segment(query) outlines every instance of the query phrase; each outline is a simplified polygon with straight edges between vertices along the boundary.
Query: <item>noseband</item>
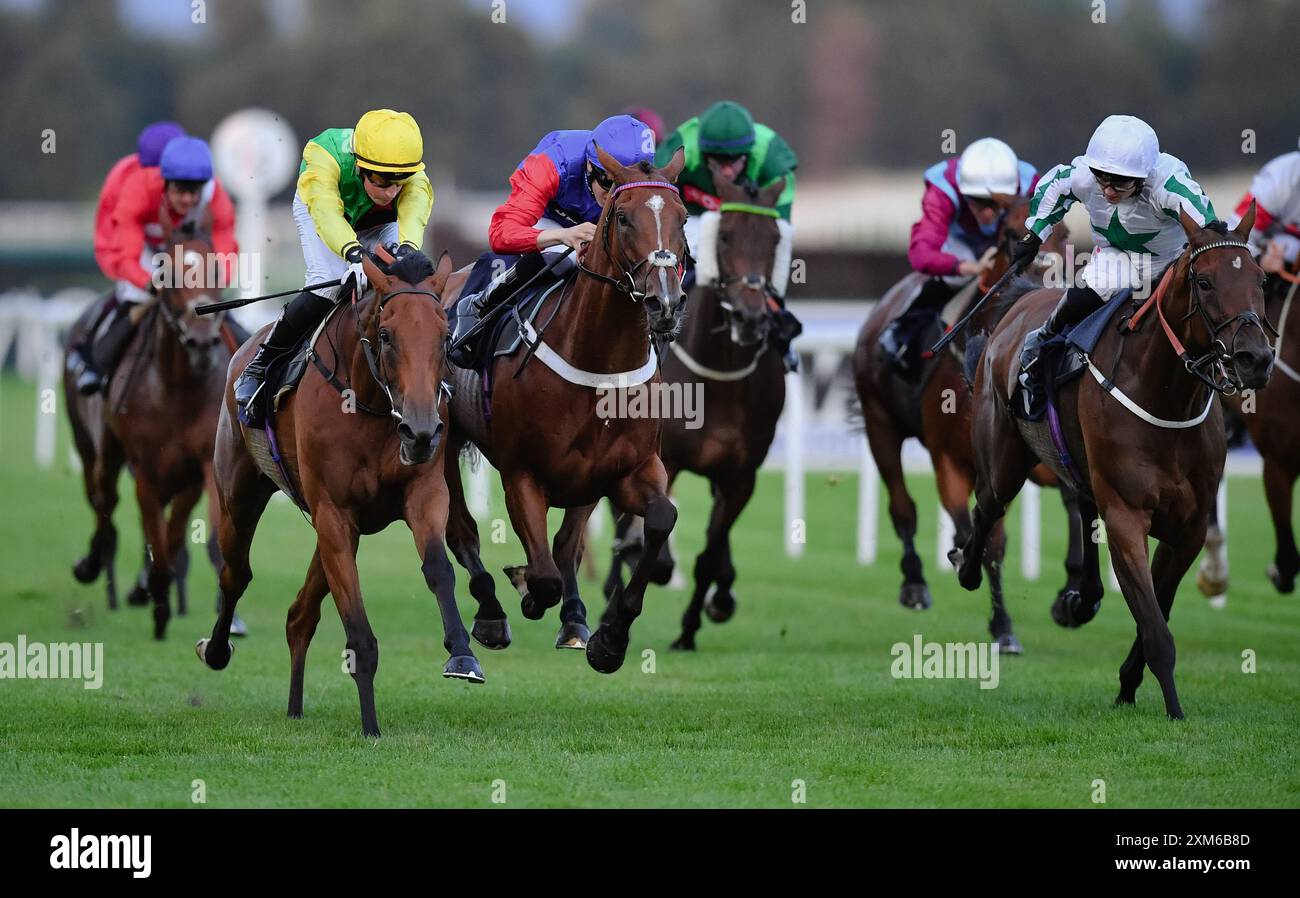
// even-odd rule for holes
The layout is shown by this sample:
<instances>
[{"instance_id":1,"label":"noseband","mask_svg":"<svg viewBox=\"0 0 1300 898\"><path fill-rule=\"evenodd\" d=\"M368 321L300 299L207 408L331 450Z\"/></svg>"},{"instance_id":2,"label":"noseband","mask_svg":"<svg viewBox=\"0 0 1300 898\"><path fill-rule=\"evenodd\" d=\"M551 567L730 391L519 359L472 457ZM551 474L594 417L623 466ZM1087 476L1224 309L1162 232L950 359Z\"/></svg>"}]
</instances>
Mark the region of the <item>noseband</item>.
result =
<instances>
[{"instance_id":1,"label":"noseband","mask_svg":"<svg viewBox=\"0 0 1300 898\"><path fill-rule=\"evenodd\" d=\"M1191 252L1188 259L1189 311L1183 318L1185 322L1195 313L1199 313L1211 338L1211 345L1204 354L1193 358L1181 344L1170 334L1175 349L1183 359L1187 371L1220 394L1227 396L1235 395L1242 387L1228 372L1228 364L1233 358L1238 339L1245 328L1253 326L1276 338L1278 333L1267 320L1262 318L1253 310L1243 311L1217 324L1211 319L1202 302L1192 264L1197 257L1206 252L1220 248L1236 248L1251 251L1247 243L1231 240L1223 240L1210 243ZM1234 324L1238 325L1230 337L1231 348L1219 336L1220 332Z\"/></svg>"},{"instance_id":2,"label":"noseband","mask_svg":"<svg viewBox=\"0 0 1300 898\"><path fill-rule=\"evenodd\" d=\"M577 263L578 270L588 276L608 284L628 296L635 302L643 302L648 292L647 287L650 278L656 269L670 268L676 270L679 282L684 273L684 263L679 261L675 253L664 249L657 249L631 267L622 269L617 280L586 267L579 256ZM625 183L617 186L611 191L608 201L610 208L604 216L602 231L602 247L610 257L610 221L613 210L613 200L621 191L639 188L667 189L679 195L678 188L670 182L658 180L645 180ZM635 279L636 272L649 265L639 291Z\"/></svg>"}]
</instances>

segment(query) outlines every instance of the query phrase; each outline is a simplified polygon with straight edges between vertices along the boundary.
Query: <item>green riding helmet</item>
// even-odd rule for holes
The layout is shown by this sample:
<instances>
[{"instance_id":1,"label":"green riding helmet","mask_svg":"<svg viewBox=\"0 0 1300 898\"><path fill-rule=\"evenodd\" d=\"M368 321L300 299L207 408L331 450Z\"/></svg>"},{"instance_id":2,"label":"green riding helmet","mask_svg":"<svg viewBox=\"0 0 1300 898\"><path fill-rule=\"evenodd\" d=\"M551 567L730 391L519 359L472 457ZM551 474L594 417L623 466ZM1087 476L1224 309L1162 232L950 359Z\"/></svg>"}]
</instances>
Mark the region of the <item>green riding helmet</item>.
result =
<instances>
[{"instance_id":1,"label":"green riding helmet","mask_svg":"<svg viewBox=\"0 0 1300 898\"><path fill-rule=\"evenodd\" d=\"M734 156L747 155L755 145L755 128L752 116L746 108L732 101L718 101L711 106L700 116L699 145L701 152L707 155Z\"/></svg>"}]
</instances>

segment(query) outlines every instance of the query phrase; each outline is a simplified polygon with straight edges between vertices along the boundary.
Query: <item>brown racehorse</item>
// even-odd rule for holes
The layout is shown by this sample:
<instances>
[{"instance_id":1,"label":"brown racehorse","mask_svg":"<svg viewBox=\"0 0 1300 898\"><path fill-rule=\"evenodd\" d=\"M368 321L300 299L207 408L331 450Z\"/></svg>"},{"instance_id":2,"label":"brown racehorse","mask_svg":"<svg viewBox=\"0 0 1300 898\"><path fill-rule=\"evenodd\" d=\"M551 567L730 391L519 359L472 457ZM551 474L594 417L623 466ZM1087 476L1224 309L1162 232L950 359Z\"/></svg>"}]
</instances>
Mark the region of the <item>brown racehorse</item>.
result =
<instances>
[{"instance_id":1,"label":"brown racehorse","mask_svg":"<svg viewBox=\"0 0 1300 898\"><path fill-rule=\"evenodd\" d=\"M663 170L646 164L626 168L598 147L599 159L615 182L574 280L549 295L535 318L542 336L527 339L537 350L525 366L520 356L493 358L489 368L490 422L484 411L481 380L475 372L457 369L451 441L472 441L500 472L511 522L527 553L521 608L525 618L540 620L546 609L563 602L558 648L585 648L589 665L599 672L612 673L623 664L633 620L641 613L650 568L676 521L676 510L666 495L667 476L658 452L661 421L657 416L602 413L604 407L632 409L631 403L609 402L612 395L659 389L652 345L676 333L683 309L680 261L685 256L684 225L687 214L673 184L684 163L681 151ZM578 593L577 574L586 522L601 497L608 497L617 511L645 516L646 552L624 591L613 599L599 629L588 638L585 609ZM471 590L489 618L502 613L478 554L476 524L467 510L455 464L447 466L452 509L448 538L453 551L472 577ZM547 542L547 508L566 509L552 549ZM509 638L498 620L488 647L503 647ZM465 275L461 271L449 287L447 303L455 302Z\"/></svg>"},{"instance_id":2,"label":"brown racehorse","mask_svg":"<svg viewBox=\"0 0 1300 898\"><path fill-rule=\"evenodd\" d=\"M662 364L662 380L701 397L697 419L665 418L660 449L670 488L679 473L686 470L709 479L713 501L704 549L695 561L693 594L682 619L682 630L672 648L693 650L703 611L716 623L732 617L737 603L731 590L737 574L732 562L729 533L754 492L757 472L769 449L785 401L784 361L767 343L773 272L780 235L774 206L785 184L784 179L758 190L735 184L715 171L715 193L722 201L716 234L717 282L711 285L695 284L689 293L687 323ZM621 585L621 564L634 563L640 552L615 549L606 586L607 594L616 594ZM672 560L665 547L653 579L661 583L671 574ZM632 520L620 520L617 546L625 545ZM771 209L770 217L754 209Z\"/></svg>"},{"instance_id":3,"label":"brown racehorse","mask_svg":"<svg viewBox=\"0 0 1300 898\"><path fill-rule=\"evenodd\" d=\"M1234 413L1245 428L1262 459L1264 490L1276 536L1276 554L1265 575L1280 593L1289 594L1294 591L1296 577L1300 572L1300 551L1296 546L1292 517L1294 484L1300 473L1300 419L1294 412L1300 405L1300 353L1295 348L1300 342L1300 309L1293 306L1300 284L1300 276L1294 271L1282 271L1269 278L1266 288L1266 300L1270 321L1277 321L1276 368L1280 376L1273 378L1265 391L1225 398L1227 409ZM1216 505L1212 510L1206 545L1206 555L1198 575L1198 585L1208 597L1224 596L1228 589L1227 560L1223 533L1219 525Z\"/></svg>"},{"instance_id":4,"label":"brown racehorse","mask_svg":"<svg viewBox=\"0 0 1300 898\"><path fill-rule=\"evenodd\" d=\"M311 517L318 541L304 583L289 611L285 629L292 658L288 716L302 717L305 659L325 594L332 593L345 630L365 736L379 736L373 689L379 649L365 611L355 562L359 539L402 519L412 530L426 583L436 595L450 658L443 675L481 683L484 679L456 607L454 573L442 541L449 507L443 471L447 409L444 354L448 323L438 298L452 266L444 254L436 270L425 255L411 251L382 270L368 258L362 263L373 289L334 314L314 339L319 362L284 399L274 417L279 452L291 487ZM219 540L226 563L220 578L221 608L211 636L195 646L200 658L212 669L224 669L230 661L229 629L236 605L252 577L248 556L255 529L276 484L258 468L238 419L232 386L270 326L241 347L228 371L215 455L217 485L224 514Z\"/></svg>"},{"instance_id":5,"label":"brown racehorse","mask_svg":"<svg viewBox=\"0 0 1300 898\"><path fill-rule=\"evenodd\" d=\"M927 276L913 272L891 288L873 309L860 330L853 357L854 380L870 450L889 495L889 511L894 529L903 546L900 604L918 611L930 608L932 600L915 545L917 509L907 490L901 456L904 440L916 436L930 453L941 503L955 526L954 550L965 543L971 528L968 505L975 481L974 453L971 443L972 404L960 354L966 349L965 334L990 330L1006 307L991 300L972 320L968 329L944 353L925 362L919 386L899 377L879 343L880 334L906 309L907 301L924 282ZM986 557L992 606L989 628L1004 653L1018 654L1022 651L1004 602L1001 568L1005 550L1005 533L999 521ZM1070 550L1066 558L1067 584L1059 592L1052 613L1061 623L1076 627L1092 617L1062 613L1077 606L1082 560L1082 534L1072 492L1061 492L1070 518ZM1009 269L1013 244L1025 234L1028 200L1012 205L1002 223L992 266L966 291L974 298L982 295ZM1065 226L1058 225L1043 248L1048 252L1061 252L1066 238ZM1056 485L1055 475L1040 465L1031 476L1039 485Z\"/></svg>"},{"instance_id":6,"label":"brown racehorse","mask_svg":"<svg viewBox=\"0 0 1300 898\"><path fill-rule=\"evenodd\" d=\"M1146 306L1155 314L1131 316L1106 329L1091 356L1092 367L1058 391L1060 428L1072 462L1061 462L1060 453L1041 449L1060 478L1081 478L1081 510L1089 523L1101 512L1115 572L1137 625L1137 637L1121 669L1117 704L1132 704L1146 665L1159 681L1169 717L1183 718L1174 682L1175 646L1167 623L1178 585L1204 544L1208 518L1225 459L1225 436L1218 394L1265 386L1274 365L1264 315L1263 274L1245 243L1256 215L1253 204L1236 231L1218 223L1202 228L1179 210L1190 245L1172 265ZM957 577L965 589L978 589L988 536L1038 459L1033 446L1052 446L1048 421L1029 423L1010 413L1025 335L1046 319L1062 291L1032 290L1013 306L992 334L976 371L974 440L978 474L973 531L962 552ZM1096 543L1085 541L1085 596L1100 598L1102 588ZM1148 566L1148 536L1160 541Z\"/></svg>"},{"instance_id":7,"label":"brown racehorse","mask_svg":"<svg viewBox=\"0 0 1300 898\"><path fill-rule=\"evenodd\" d=\"M169 589L174 577L178 588L178 612L184 615L190 515L206 486L209 490L209 513L213 531L208 541L209 556L218 572L221 565L214 538L220 515L212 488L212 455L225 368L233 346L223 342L222 316L200 317L193 308L211 298L204 279L212 247L206 240L177 232L161 272L165 285L152 302L137 304L131 313L143 317L104 395L79 396L73 375L65 369L64 390L75 446L83 464L84 487L97 521L88 552L74 567L75 578L88 584L105 572L110 609L117 606L114 560L118 533L111 519L119 498L117 483L123 464L130 464L141 514L147 566L142 577L153 603L154 637L162 640L170 616ZM68 347L76 346L98 314L100 303L95 303L78 319L69 336ZM179 252L183 270L172 270Z\"/></svg>"}]
</instances>

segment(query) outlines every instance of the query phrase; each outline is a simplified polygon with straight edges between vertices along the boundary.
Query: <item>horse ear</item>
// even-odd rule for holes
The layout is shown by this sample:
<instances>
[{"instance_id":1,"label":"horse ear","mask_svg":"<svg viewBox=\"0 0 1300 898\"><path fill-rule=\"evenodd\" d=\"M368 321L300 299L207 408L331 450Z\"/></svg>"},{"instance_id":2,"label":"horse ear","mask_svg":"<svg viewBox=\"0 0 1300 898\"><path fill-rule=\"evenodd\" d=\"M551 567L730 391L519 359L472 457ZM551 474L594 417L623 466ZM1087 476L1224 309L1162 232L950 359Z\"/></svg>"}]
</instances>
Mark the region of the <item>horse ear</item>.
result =
<instances>
[{"instance_id":1,"label":"horse ear","mask_svg":"<svg viewBox=\"0 0 1300 898\"><path fill-rule=\"evenodd\" d=\"M787 178L783 177L761 189L757 197L759 205L767 207L775 207L779 198L784 190L787 182Z\"/></svg>"},{"instance_id":2,"label":"horse ear","mask_svg":"<svg viewBox=\"0 0 1300 898\"><path fill-rule=\"evenodd\" d=\"M1257 208L1256 201L1253 197L1246 213L1242 217L1238 225L1234 231L1238 238L1244 241L1248 239L1255 223Z\"/></svg>"},{"instance_id":3,"label":"horse ear","mask_svg":"<svg viewBox=\"0 0 1300 898\"><path fill-rule=\"evenodd\" d=\"M1185 208L1180 204L1179 209L1179 220L1188 238L1192 240L1202 229L1196 222L1187 212Z\"/></svg>"},{"instance_id":4,"label":"horse ear","mask_svg":"<svg viewBox=\"0 0 1300 898\"><path fill-rule=\"evenodd\" d=\"M606 173L617 182L624 182L635 180L638 175L621 164L596 143L595 148L597 157Z\"/></svg>"},{"instance_id":5,"label":"horse ear","mask_svg":"<svg viewBox=\"0 0 1300 898\"><path fill-rule=\"evenodd\" d=\"M440 256L431 279L434 293L441 294L453 269L452 261L448 252L445 249Z\"/></svg>"},{"instance_id":6,"label":"horse ear","mask_svg":"<svg viewBox=\"0 0 1300 898\"><path fill-rule=\"evenodd\" d=\"M666 167L660 169L660 174L667 180L674 183L676 182L684 166L684 148L679 147Z\"/></svg>"},{"instance_id":7,"label":"horse ear","mask_svg":"<svg viewBox=\"0 0 1300 898\"><path fill-rule=\"evenodd\" d=\"M367 279L382 294L386 294L391 291L390 280L372 260L368 254L363 253L362 265Z\"/></svg>"}]
</instances>

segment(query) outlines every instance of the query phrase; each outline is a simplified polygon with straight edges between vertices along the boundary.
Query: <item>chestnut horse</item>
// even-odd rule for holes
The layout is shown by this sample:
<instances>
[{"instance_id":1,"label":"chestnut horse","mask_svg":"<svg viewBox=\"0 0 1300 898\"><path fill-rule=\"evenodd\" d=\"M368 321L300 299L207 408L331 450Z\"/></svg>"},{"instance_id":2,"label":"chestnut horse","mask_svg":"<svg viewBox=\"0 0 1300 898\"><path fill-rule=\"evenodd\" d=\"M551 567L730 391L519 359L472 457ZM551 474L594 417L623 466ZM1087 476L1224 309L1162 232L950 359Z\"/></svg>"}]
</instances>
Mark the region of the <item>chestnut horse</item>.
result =
<instances>
[{"instance_id":1,"label":"chestnut horse","mask_svg":"<svg viewBox=\"0 0 1300 898\"><path fill-rule=\"evenodd\" d=\"M1276 537L1276 554L1265 575L1280 593L1292 594L1300 568L1300 551L1296 546L1292 517L1294 484L1300 473L1300 419L1294 413L1300 405L1300 353L1293 348L1300 343L1300 309L1293 305L1300 282L1300 275L1293 271L1281 271L1269 278L1265 288L1270 321L1277 321L1276 368L1282 376L1272 380L1268 390L1226 398L1227 411L1235 413L1262 458L1264 490ZM1212 509L1206 544L1206 554L1198 574L1198 585L1203 593L1212 598L1225 596L1228 588L1228 569L1224 535L1218 521L1217 506Z\"/></svg>"},{"instance_id":2,"label":"chestnut horse","mask_svg":"<svg viewBox=\"0 0 1300 898\"><path fill-rule=\"evenodd\" d=\"M936 358L925 360L919 385L901 379L878 342L882 332L905 311L908 299L925 281L927 276L913 272L891 288L869 314L859 333L853 357L853 375L869 447L889 495L889 512L894 529L903 546L900 604L917 611L931 608L932 599L915 545L917 509L907 489L901 458L903 441L916 436L930 453L941 503L955 526L954 551L965 543L971 530L969 502L976 478L971 441L972 404L961 355L967 348L966 335L990 330L1006 307L992 300L971 320L970 327ZM1093 616L1076 614L1082 568L1082 532L1072 491L1061 491L1070 521L1066 584L1058 593L1052 614L1062 625L1077 626ZM1001 571L1006 542L1002 522L998 522L986 560L992 607L989 628L1004 654L1018 654L1023 651L1005 607ZM993 265L964 291L973 299L981 296L1009 269L1014 242L1025 234L1028 200L1012 205L1000 227ZM1061 252L1067 234L1063 225L1058 225L1044 247L1047 252ZM1056 477L1041 465L1030 475L1039 485L1057 485ZM970 351L979 353L974 340Z\"/></svg>"},{"instance_id":3,"label":"chestnut horse","mask_svg":"<svg viewBox=\"0 0 1300 898\"><path fill-rule=\"evenodd\" d=\"M74 577L87 584L105 573L109 608L117 608L115 565L117 531L111 519L119 498L117 484L123 464L130 464L141 514L146 564L141 578L153 603L154 637L162 640L171 614L169 592L173 578L177 584L179 615L187 613L185 586L191 513L206 487L209 491L209 556L217 572L221 565L215 537L220 515L213 488L212 456L224 371L234 345L223 342L223 316L201 317L193 309L211 298L204 278L212 249L208 240L177 232L160 272L166 284L152 301L135 305L129 313L139 317L139 325L104 394L78 395L74 375L65 368L64 394L76 450L82 461L85 492L97 518L88 553L74 565ZM66 347L78 345L102 304L95 303L74 323ZM174 271L176 258L182 259L182 268Z\"/></svg>"},{"instance_id":4,"label":"chestnut horse","mask_svg":"<svg viewBox=\"0 0 1300 898\"><path fill-rule=\"evenodd\" d=\"M547 609L563 602L558 648L585 648L589 665L598 672L613 673L623 664L633 622L641 612L649 570L676 521L676 510L666 494L667 476L658 452L661 424L659 417L608 413L608 407L632 409L615 395L659 389L656 346L676 334L684 307L679 260L685 257L684 223L687 215L674 183L685 161L680 150L664 170L645 164L625 168L597 146L598 159L615 182L574 280L547 296L526 335L531 352L491 359L486 392L477 372L454 368L456 389L450 441L457 447L471 441L500 473L510 520L526 551L527 569L512 577L521 587L521 613L537 621ZM625 589L613 599L597 633L589 635L577 581L586 521L602 496L621 513L645 516L646 551ZM466 506L456 465L447 465L452 506L448 543L471 576L471 590L490 626L486 646L501 649L510 639L492 581L479 558L476 525ZM566 509L552 549L547 542L547 509ZM446 303L455 302L466 275L458 271Z\"/></svg>"},{"instance_id":5,"label":"chestnut horse","mask_svg":"<svg viewBox=\"0 0 1300 898\"><path fill-rule=\"evenodd\" d=\"M444 477L444 422L447 417L444 353L448 322L438 298L452 266L444 253L437 268L417 250L393 260L381 250L384 271L367 256L362 265L373 289L335 312L313 337L314 365L272 415L279 455L295 498L310 515L318 542L303 584L285 622L292 664L287 716L302 717L305 657L317 625L324 596L332 593L346 634L351 669L359 694L362 728L365 736L379 736L373 689L379 649L364 608L356 564L359 539L402 519L412 531L426 583L436 596L450 658L443 676L485 682L456 607L454 573L443 542L449 504ZM226 563L220 577L221 607L211 636L195 646L201 660L216 671L225 668L232 657L229 630L235 607L251 579L249 552L255 528L277 484L259 468L249 445L253 436L239 424L232 387L270 325L239 349L228 370L215 457L217 486L224 515L219 539Z\"/></svg>"},{"instance_id":6,"label":"chestnut horse","mask_svg":"<svg viewBox=\"0 0 1300 898\"><path fill-rule=\"evenodd\" d=\"M1254 204L1234 232L1218 221L1201 229L1182 209L1179 216L1190 245L1170 267L1142 311L1106 328L1089 360L1088 372L1060 388L1056 404L1067 460L1051 447L1050 420L1030 423L1011 415L1024 336L1045 320L1060 297L1060 289L1030 290L1006 315L991 336L976 371L974 443L978 475L972 534L961 552L958 580L968 591L979 587L982 561L991 531L1023 484L1040 451L1062 480L1079 480L1081 512L1090 523L1099 511L1104 522L1113 566L1137 626L1137 637L1121 669L1117 704L1132 704L1147 665L1160 683L1168 717L1183 718L1174 680L1175 646L1167 623L1179 583L1202 548L1225 457L1225 434L1218 394L1265 386L1274 366L1264 315L1263 274L1245 242L1255 218ZM1096 543L1085 541L1084 599L1101 599L1102 587ZM1148 536L1160 543L1148 566Z\"/></svg>"},{"instance_id":7,"label":"chestnut horse","mask_svg":"<svg viewBox=\"0 0 1300 898\"><path fill-rule=\"evenodd\" d=\"M781 236L775 204L785 184L784 178L758 191L719 176L714 163L715 193L722 200L715 237L717 276L715 284L694 284L687 304L691 310L680 336L663 362L662 379L700 397L698 419L665 418L660 449L670 488L680 471L690 471L709 479L713 501L704 548L694 565L694 591L682 618L682 631L671 648L693 650L703 611L716 623L731 619L737 604L731 589L737 574L732 562L729 533L753 494L758 470L770 447L785 399L784 365L779 353L771 351L768 342L773 285L771 281ZM613 596L621 586L621 563L636 564L640 540L627 541L631 520L625 517L619 524L606 591ZM651 580L666 583L674 563L665 545Z\"/></svg>"}]
</instances>

